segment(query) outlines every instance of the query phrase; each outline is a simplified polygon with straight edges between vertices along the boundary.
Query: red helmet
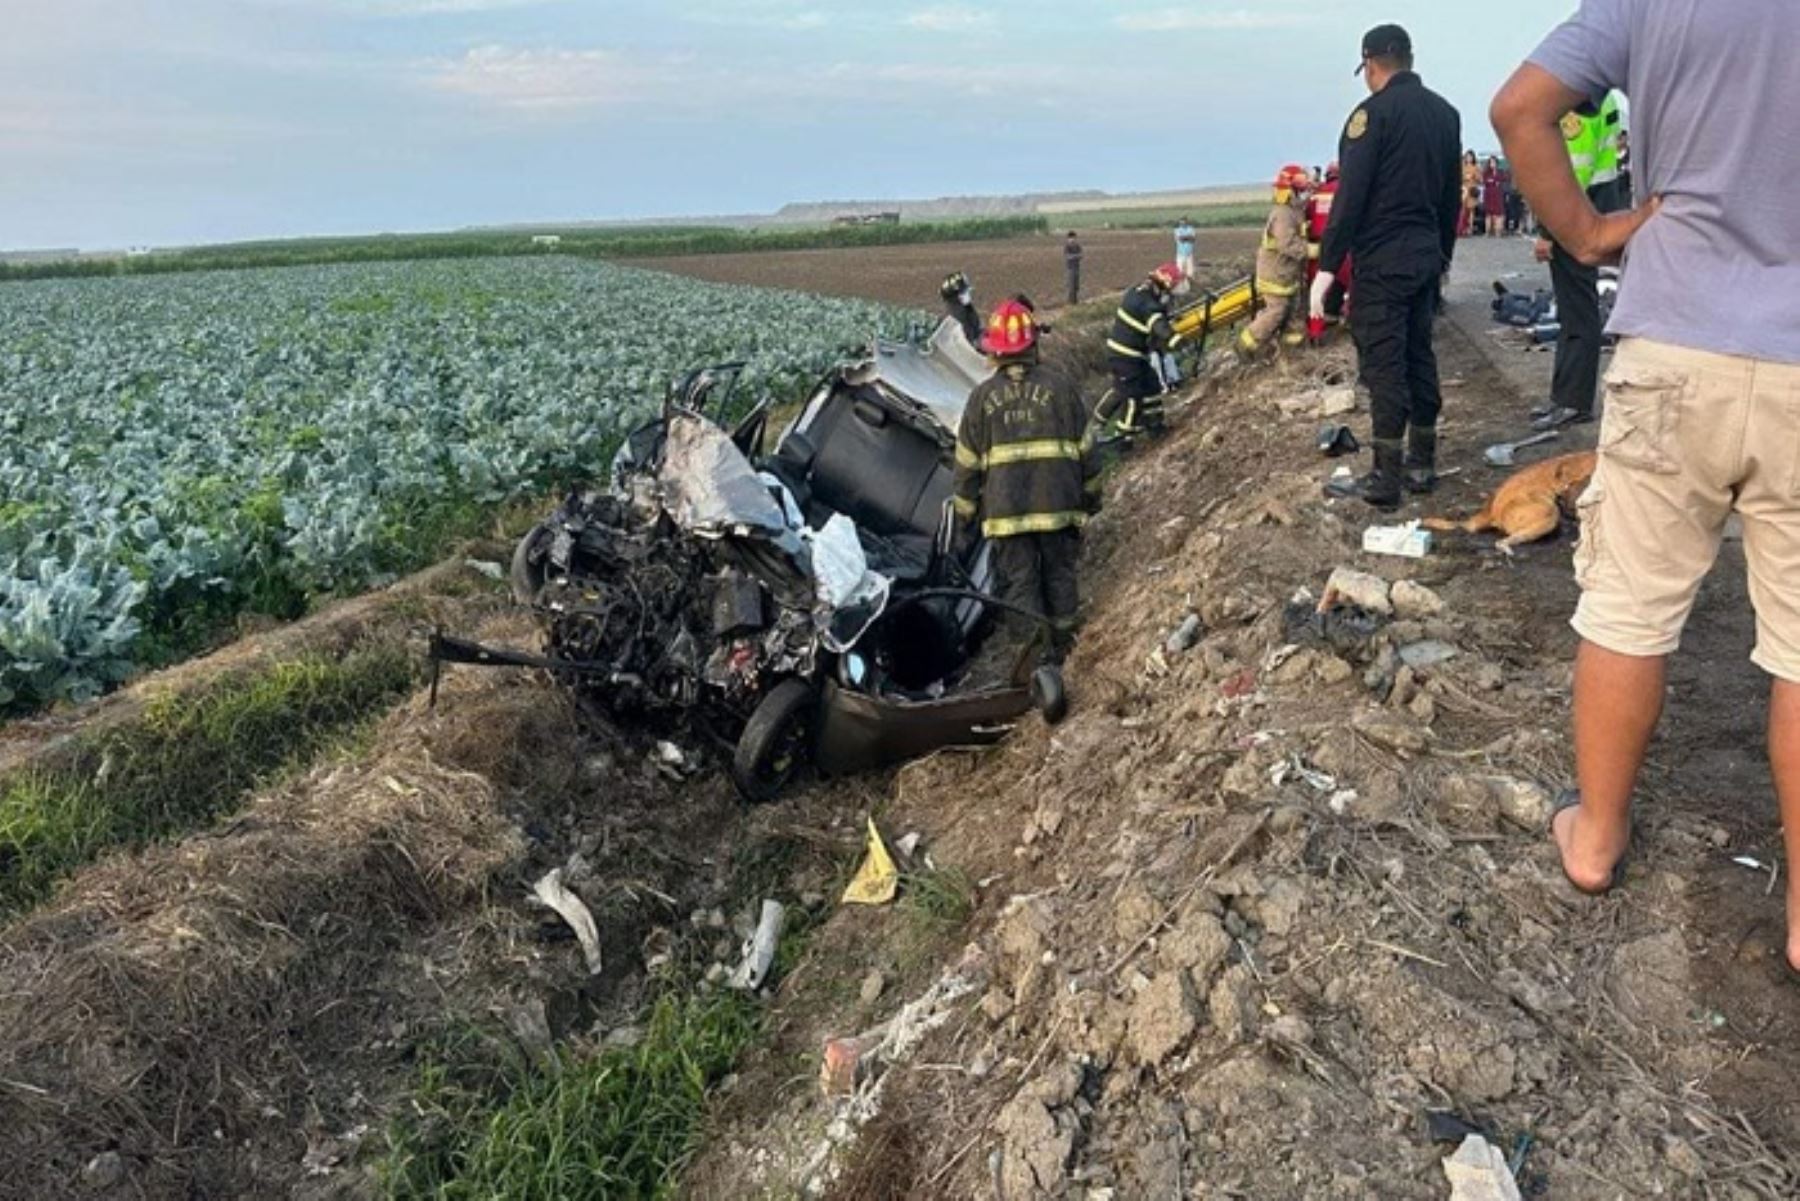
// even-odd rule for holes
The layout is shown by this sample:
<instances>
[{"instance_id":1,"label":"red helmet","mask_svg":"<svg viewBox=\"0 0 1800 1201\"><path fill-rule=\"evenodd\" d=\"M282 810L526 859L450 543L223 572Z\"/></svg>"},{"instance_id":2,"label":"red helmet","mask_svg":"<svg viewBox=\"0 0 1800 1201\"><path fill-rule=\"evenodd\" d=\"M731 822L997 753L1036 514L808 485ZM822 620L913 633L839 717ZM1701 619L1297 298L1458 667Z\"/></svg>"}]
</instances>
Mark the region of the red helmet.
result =
<instances>
[{"instance_id":1,"label":"red helmet","mask_svg":"<svg viewBox=\"0 0 1800 1201\"><path fill-rule=\"evenodd\" d=\"M1171 292L1183 282L1185 275L1180 266L1176 263L1171 261L1163 264L1152 271L1149 278Z\"/></svg>"},{"instance_id":2,"label":"red helmet","mask_svg":"<svg viewBox=\"0 0 1800 1201\"><path fill-rule=\"evenodd\" d=\"M1009 299L996 307L989 318L981 348L988 354L1002 358L1023 355L1037 345L1038 329L1034 314L1031 308L1015 299Z\"/></svg>"},{"instance_id":3,"label":"red helmet","mask_svg":"<svg viewBox=\"0 0 1800 1201\"><path fill-rule=\"evenodd\" d=\"M1307 190L1311 184L1310 172L1304 166L1296 164L1288 164L1278 172L1274 185L1275 189L1290 189L1298 191Z\"/></svg>"}]
</instances>

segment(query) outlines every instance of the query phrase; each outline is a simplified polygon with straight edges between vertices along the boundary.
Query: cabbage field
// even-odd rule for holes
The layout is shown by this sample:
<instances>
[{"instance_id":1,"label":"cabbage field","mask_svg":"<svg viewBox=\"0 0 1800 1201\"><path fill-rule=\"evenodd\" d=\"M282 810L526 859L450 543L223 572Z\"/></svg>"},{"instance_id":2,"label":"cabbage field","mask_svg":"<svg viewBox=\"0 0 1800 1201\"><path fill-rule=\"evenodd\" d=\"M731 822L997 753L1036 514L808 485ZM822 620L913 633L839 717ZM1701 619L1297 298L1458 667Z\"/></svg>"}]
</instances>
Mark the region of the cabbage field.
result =
<instances>
[{"instance_id":1,"label":"cabbage field","mask_svg":"<svg viewBox=\"0 0 1800 1201\"><path fill-rule=\"evenodd\" d=\"M879 329L897 333L915 314L864 302L718 285L593 262L541 258L270 269L151 277L0 284L0 714L95 695L147 663L165 662L200 647L245 611L292 617L318 597L363 589L421 564L500 506L602 468L619 433L657 403L667 382L688 367L741 357L752 360L747 392L794 392Z\"/></svg>"}]
</instances>

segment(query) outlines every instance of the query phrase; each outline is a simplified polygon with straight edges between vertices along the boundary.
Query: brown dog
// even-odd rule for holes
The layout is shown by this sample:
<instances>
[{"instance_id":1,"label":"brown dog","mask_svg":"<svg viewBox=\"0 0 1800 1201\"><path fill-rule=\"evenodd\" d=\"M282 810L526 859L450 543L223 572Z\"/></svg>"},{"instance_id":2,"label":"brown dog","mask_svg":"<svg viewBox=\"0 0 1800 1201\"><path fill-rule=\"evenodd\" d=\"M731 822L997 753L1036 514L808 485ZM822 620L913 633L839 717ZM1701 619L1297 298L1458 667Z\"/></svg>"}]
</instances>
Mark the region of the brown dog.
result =
<instances>
[{"instance_id":1,"label":"brown dog","mask_svg":"<svg viewBox=\"0 0 1800 1201\"><path fill-rule=\"evenodd\" d=\"M1593 477L1596 463L1596 453L1589 451L1555 457L1521 469L1503 483L1480 513L1464 521L1428 519L1422 523L1433 530L1460 530L1470 533L1499 530L1504 536L1498 545L1507 554L1516 546L1548 537L1558 529L1563 508L1571 505Z\"/></svg>"}]
</instances>

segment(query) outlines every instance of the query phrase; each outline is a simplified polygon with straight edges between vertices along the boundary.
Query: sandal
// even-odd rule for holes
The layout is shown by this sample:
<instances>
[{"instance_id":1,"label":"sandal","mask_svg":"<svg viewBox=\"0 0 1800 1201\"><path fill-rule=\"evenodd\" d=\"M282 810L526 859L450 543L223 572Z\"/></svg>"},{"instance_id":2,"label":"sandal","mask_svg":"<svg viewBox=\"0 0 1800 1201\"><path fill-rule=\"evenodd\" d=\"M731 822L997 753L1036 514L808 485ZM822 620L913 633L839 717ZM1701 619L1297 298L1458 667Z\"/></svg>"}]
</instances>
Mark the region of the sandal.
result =
<instances>
[{"instance_id":1,"label":"sandal","mask_svg":"<svg viewBox=\"0 0 1800 1201\"><path fill-rule=\"evenodd\" d=\"M1563 868L1565 877L1577 891L1589 896L1599 897L1608 894L1624 882L1627 864L1631 853L1632 840L1628 840L1626 849L1615 863L1605 886L1598 889L1586 889L1568 876L1567 869ZM1579 790L1573 789L1563 789L1558 795L1552 807L1548 823L1548 831L1558 851L1559 866L1562 864L1562 850L1560 844L1555 844L1554 826L1556 817L1566 810L1578 808L1581 801Z\"/></svg>"}]
</instances>

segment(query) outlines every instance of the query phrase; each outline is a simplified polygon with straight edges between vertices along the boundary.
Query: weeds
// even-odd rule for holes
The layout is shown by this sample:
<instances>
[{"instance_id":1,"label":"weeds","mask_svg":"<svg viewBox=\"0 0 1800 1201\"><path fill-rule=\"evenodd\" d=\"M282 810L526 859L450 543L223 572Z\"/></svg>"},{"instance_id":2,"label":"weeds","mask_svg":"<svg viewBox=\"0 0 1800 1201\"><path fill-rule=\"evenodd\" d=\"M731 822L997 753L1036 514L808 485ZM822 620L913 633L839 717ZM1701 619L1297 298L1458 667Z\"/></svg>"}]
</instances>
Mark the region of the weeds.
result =
<instances>
[{"instance_id":1,"label":"weeds","mask_svg":"<svg viewBox=\"0 0 1800 1201\"><path fill-rule=\"evenodd\" d=\"M334 659L312 656L232 676L206 688L157 696L128 727L80 743L59 768L30 770L0 780L0 914L21 909L47 897L57 880L106 851L170 838L203 826L240 806L255 788L286 767L305 762L415 684L416 665L401 645L378 645Z\"/></svg>"},{"instance_id":2,"label":"weeds","mask_svg":"<svg viewBox=\"0 0 1800 1201\"><path fill-rule=\"evenodd\" d=\"M388 1197L544 1201L586 1198L647 1199L669 1195L675 1173L695 1144L709 1088L721 1080L758 1033L761 1014L753 1001L734 992L682 999L669 994L656 1003L637 1046L564 1053L537 1064L500 1042L464 1034L426 1058L412 1103L416 1117L394 1128L381 1174Z\"/></svg>"}]
</instances>

